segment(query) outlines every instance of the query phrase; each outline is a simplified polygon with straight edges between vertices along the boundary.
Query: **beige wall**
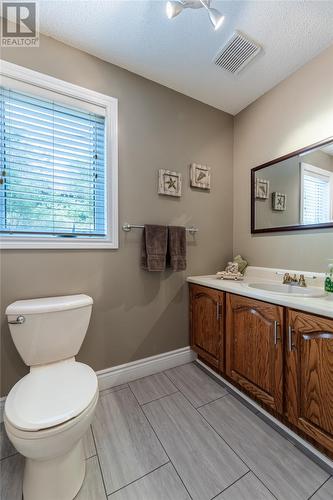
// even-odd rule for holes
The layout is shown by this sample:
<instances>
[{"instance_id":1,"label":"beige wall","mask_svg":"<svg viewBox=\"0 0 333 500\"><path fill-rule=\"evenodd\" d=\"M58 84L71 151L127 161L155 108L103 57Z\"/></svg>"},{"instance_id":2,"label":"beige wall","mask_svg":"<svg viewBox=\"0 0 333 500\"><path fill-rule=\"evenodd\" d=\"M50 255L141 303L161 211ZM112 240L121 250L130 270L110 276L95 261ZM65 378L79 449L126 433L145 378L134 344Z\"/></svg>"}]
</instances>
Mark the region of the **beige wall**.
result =
<instances>
[{"instance_id":1,"label":"beige wall","mask_svg":"<svg viewBox=\"0 0 333 500\"><path fill-rule=\"evenodd\" d=\"M1 56L7 60L118 98L119 106L119 222L145 223L196 224L200 229L194 241L189 237L187 273L147 273L139 269L140 229L125 235L120 229L120 247L118 251L98 250L65 251L45 250L3 251L1 258L2 319L2 395L6 394L11 387L26 371L12 342L5 322L4 307L16 299L84 292L90 294L95 301L90 328L78 358L98 370L188 345L186 274L198 274L213 273L222 267L232 255L232 162L233 118L227 114L46 37L42 37L40 49L4 49ZM182 172L184 178L182 199L157 196L157 171L160 167ZM212 189L210 193L190 190L188 166L193 161L210 165L212 169Z\"/></svg>"},{"instance_id":2,"label":"beige wall","mask_svg":"<svg viewBox=\"0 0 333 500\"><path fill-rule=\"evenodd\" d=\"M327 258L333 258L333 231L329 229L288 233L279 233L268 235L250 235L250 172L251 168L298 149L329 137L333 135L333 45L236 116L234 122L234 252L244 254L252 265L283 267L319 271L325 270Z\"/></svg>"}]
</instances>

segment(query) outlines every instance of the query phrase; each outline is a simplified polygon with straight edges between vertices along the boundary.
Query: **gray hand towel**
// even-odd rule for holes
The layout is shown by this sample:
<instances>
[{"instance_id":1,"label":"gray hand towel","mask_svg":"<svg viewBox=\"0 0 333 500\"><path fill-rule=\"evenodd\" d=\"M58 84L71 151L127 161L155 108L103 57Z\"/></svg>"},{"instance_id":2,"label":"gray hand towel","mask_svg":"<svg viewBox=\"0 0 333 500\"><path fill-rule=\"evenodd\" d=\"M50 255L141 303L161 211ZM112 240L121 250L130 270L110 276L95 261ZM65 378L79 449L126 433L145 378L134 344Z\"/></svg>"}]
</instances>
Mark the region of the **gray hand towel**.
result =
<instances>
[{"instance_id":1,"label":"gray hand towel","mask_svg":"<svg viewBox=\"0 0 333 500\"><path fill-rule=\"evenodd\" d=\"M145 225L144 228L142 237L141 258L141 266L144 270L151 271L164 271L166 264L167 242L167 235L168 231L166 226L156 225Z\"/></svg>"},{"instance_id":2,"label":"gray hand towel","mask_svg":"<svg viewBox=\"0 0 333 500\"><path fill-rule=\"evenodd\" d=\"M186 231L185 227L177 226L169 226L168 237L168 262L170 266L173 271L182 271L186 269Z\"/></svg>"}]
</instances>

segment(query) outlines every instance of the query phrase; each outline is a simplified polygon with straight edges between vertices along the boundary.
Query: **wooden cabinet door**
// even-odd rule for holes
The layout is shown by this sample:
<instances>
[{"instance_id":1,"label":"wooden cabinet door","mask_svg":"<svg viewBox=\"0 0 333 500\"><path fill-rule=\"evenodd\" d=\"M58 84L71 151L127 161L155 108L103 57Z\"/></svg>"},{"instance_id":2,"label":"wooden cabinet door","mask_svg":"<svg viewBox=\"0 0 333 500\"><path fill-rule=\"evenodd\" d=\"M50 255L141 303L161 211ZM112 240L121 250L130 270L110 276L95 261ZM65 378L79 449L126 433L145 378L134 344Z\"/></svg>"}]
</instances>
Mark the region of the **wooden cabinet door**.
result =
<instances>
[{"instance_id":1,"label":"wooden cabinet door","mask_svg":"<svg viewBox=\"0 0 333 500\"><path fill-rule=\"evenodd\" d=\"M253 396L281 414L283 407L283 308L278 306L231 294L227 294L226 353L226 374Z\"/></svg>"},{"instance_id":2,"label":"wooden cabinet door","mask_svg":"<svg viewBox=\"0 0 333 500\"><path fill-rule=\"evenodd\" d=\"M223 305L224 293L214 289L198 285L190 285L190 319L191 347L205 360L213 366L223 371L224 360L223 351Z\"/></svg>"},{"instance_id":3,"label":"wooden cabinet door","mask_svg":"<svg viewBox=\"0 0 333 500\"><path fill-rule=\"evenodd\" d=\"M288 310L287 333L287 350L286 371L287 393L287 414L289 421L301 429L328 449L333 452L333 320L296 311Z\"/></svg>"}]
</instances>

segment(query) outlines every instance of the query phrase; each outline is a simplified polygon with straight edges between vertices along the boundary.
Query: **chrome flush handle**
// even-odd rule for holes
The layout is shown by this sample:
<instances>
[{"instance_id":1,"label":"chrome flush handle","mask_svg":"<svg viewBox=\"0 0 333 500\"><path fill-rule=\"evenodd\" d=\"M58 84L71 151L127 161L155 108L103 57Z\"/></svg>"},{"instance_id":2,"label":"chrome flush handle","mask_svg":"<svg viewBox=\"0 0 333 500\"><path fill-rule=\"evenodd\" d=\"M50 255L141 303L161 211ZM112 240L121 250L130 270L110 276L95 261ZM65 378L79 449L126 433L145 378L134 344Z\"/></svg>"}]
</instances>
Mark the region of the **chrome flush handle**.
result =
<instances>
[{"instance_id":1,"label":"chrome flush handle","mask_svg":"<svg viewBox=\"0 0 333 500\"><path fill-rule=\"evenodd\" d=\"M17 325L23 324L25 321L25 317L22 315L18 315L20 316L17 316L16 320L10 321L8 321L8 324Z\"/></svg>"}]
</instances>

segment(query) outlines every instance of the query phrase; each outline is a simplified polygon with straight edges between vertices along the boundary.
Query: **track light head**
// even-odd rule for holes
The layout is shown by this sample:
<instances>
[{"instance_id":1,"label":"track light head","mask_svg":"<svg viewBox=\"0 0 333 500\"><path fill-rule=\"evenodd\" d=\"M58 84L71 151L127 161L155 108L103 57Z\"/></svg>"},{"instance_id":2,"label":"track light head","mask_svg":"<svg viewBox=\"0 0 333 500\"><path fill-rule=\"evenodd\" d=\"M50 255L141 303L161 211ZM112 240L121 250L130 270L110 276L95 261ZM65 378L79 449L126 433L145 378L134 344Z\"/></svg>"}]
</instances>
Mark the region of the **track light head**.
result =
<instances>
[{"instance_id":1,"label":"track light head","mask_svg":"<svg viewBox=\"0 0 333 500\"><path fill-rule=\"evenodd\" d=\"M217 10L213 8L209 8L208 10L208 14L211 22L213 26L215 31L217 31L222 25L224 20L224 16Z\"/></svg>"},{"instance_id":2,"label":"track light head","mask_svg":"<svg viewBox=\"0 0 333 500\"><path fill-rule=\"evenodd\" d=\"M166 13L168 18L171 19L175 17L179 14L181 13L184 8L184 6L181 2L177 1L168 1L166 5Z\"/></svg>"}]
</instances>

